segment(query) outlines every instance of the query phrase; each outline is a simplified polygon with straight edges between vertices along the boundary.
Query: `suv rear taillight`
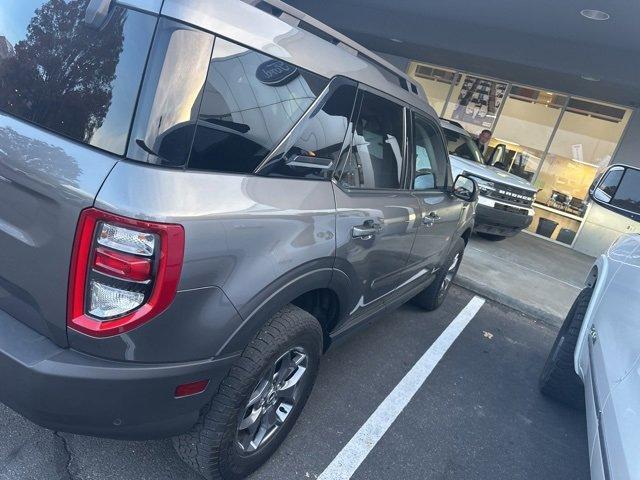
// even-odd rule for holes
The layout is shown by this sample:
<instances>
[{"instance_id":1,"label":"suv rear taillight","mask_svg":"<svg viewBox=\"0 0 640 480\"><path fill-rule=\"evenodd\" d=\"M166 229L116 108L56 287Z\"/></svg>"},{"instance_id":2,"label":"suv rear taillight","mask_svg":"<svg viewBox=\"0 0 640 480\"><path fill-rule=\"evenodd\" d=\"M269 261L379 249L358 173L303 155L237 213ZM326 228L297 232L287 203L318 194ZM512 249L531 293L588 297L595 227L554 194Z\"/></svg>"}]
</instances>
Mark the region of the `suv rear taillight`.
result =
<instances>
[{"instance_id":1,"label":"suv rear taillight","mask_svg":"<svg viewBox=\"0 0 640 480\"><path fill-rule=\"evenodd\" d=\"M148 321L166 309L174 299L182 268L184 249L184 228L179 225L141 221L90 208L81 212L75 239L70 274L67 326L90 336L103 337L124 333Z\"/></svg>"}]
</instances>

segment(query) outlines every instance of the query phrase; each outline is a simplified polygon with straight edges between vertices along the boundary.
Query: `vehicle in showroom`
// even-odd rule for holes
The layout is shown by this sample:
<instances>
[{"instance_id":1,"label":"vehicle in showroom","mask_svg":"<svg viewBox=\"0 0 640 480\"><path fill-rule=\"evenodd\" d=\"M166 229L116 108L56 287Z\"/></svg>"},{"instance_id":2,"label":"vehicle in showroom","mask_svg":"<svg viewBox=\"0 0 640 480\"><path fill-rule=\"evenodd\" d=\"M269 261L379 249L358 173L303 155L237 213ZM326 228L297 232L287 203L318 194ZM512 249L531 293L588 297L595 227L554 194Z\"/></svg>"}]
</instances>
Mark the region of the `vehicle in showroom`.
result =
<instances>
[{"instance_id":1,"label":"vehicle in showroom","mask_svg":"<svg viewBox=\"0 0 640 480\"><path fill-rule=\"evenodd\" d=\"M506 147L499 144L493 151L492 158L485 160L471 135L456 122L440 119L447 141L453 175L464 174L472 177L479 186L479 196L476 214L475 231L483 237L492 240L501 240L516 235L531 224L534 214L533 205L537 190L530 182L493 166L493 164L499 161L497 157L504 154Z\"/></svg>"},{"instance_id":2,"label":"vehicle in showroom","mask_svg":"<svg viewBox=\"0 0 640 480\"><path fill-rule=\"evenodd\" d=\"M640 452L639 447L640 413L640 320L638 314L640 307L640 234L627 234L622 236L603 254L597 259L586 281L586 285L575 301L557 336L540 378L540 387L542 392L571 406L586 409L591 475L592 480L627 480L640 478ZM614 213L638 221L640 214L640 169L614 164L593 185L590 191L591 201Z\"/></svg>"},{"instance_id":3,"label":"vehicle in showroom","mask_svg":"<svg viewBox=\"0 0 640 480\"><path fill-rule=\"evenodd\" d=\"M279 2L246 2L238 0L34 0L0 4L0 19L12 28L1 34L11 46L0 60L0 345L1 401L40 425L57 430L117 438L173 437L179 456L206 478L241 478L257 468L275 451L297 419L312 389L322 353L337 340L410 299L429 310L440 306L456 273L474 222L476 183L463 175L453 179L440 123L421 90L411 79L364 48L302 13Z\"/></svg>"}]
</instances>

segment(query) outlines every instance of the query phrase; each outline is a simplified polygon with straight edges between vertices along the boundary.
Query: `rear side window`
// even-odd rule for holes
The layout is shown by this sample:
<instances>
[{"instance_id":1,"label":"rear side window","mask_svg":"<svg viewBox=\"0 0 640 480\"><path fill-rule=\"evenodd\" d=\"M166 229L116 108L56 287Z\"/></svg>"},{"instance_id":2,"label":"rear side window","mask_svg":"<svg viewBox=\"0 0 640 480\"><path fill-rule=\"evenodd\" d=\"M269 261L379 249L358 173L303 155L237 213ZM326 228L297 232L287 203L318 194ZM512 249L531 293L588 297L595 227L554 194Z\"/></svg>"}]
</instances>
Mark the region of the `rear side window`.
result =
<instances>
[{"instance_id":1,"label":"rear side window","mask_svg":"<svg viewBox=\"0 0 640 480\"><path fill-rule=\"evenodd\" d=\"M188 166L193 169L251 174L300 119L328 84L328 80L310 72L305 71L285 62L222 39L216 38L211 63L203 91L194 140Z\"/></svg>"},{"instance_id":2,"label":"rear side window","mask_svg":"<svg viewBox=\"0 0 640 480\"><path fill-rule=\"evenodd\" d=\"M404 109L400 105L364 90L361 94L361 104L350 153L340 175L340 184L350 188L377 189L396 189L401 187L403 171L404 125Z\"/></svg>"},{"instance_id":3,"label":"rear side window","mask_svg":"<svg viewBox=\"0 0 640 480\"><path fill-rule=\"evenodd\" d=\"M156 35L150 56L133 128L128 153L129 158L145 162L174 167L182 167L186 164L193 141L204 86L211 58L215 36L163 17L159 22Z\"/></svg>"},{"instance_id":4,"label":"rear side window","mask_svg":"<svg viewBox=\"0 0 640 480\"><path fill-rule=\"evenodd\" d=\"M9 1L3 0L0 4L0 93L0 109L49 130L119 155L124 154L137 96L156 21L155 17L120 7L114 8L105 25L99 29L88 26L83 21L89 0L35 0Z\"/></svg>"}]
</instances>

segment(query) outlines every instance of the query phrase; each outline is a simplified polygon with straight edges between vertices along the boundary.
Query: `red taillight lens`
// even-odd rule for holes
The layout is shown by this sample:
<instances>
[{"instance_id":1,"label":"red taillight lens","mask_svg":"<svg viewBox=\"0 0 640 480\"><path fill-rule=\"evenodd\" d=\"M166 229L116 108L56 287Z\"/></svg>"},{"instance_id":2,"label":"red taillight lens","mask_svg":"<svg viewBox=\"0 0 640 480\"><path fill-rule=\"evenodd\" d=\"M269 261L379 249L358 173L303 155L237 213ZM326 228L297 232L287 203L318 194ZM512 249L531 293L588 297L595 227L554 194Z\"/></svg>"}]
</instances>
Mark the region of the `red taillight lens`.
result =
<instances>
[{"instance_id":1,"label":"red taillight lens","mask_svg":"<svg viewBox=\"0 0 640 480\"><path fill-rule=\"evenodd\" d=\"M181 272L184 250L184 229L179 225L141 221L108 213L94 208L88 208L81 213L76 234L70 276L67 327L92 336L102 337L120 334L130 330L149 320L166 309L174 299Z\"/></svg>"},{"instance_id":2,"label":"red taillight lens","mask_svg":"<svg viewBox=\"0 0 640 480\"><path fill-rule=\"evenodd\" d=\"M141 282L151 279L152 267L150 258L143 258L102 247L98 247L95 251L93 265L96 270L128 280Z\"/></svg>"}]
</instances>

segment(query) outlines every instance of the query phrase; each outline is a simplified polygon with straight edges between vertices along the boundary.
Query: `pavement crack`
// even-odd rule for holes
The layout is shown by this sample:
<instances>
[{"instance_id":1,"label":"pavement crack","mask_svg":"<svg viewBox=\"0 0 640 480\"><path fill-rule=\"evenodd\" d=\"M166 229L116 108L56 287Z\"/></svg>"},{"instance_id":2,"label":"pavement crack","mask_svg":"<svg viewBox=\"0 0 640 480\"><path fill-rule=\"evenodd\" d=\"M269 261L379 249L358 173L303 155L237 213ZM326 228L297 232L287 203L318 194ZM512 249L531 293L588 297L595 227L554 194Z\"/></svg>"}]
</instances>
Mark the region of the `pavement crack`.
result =
<instances>
[{"instance_id":1,"label":"pavement crack","mask_svg":"<svg viewBox=\"0 0 640 480\"><path fill-rule=\"evenodd\" d=\"M54 436L58 438L61 445L64 456L64 461L65 463L64 468L66 475L66 480L79 480L79 477L76 477L71 468L72 463L73 459L71 450L70 449L66 438L58 431L53 431Z\"/></svg>"}]
</instances>

